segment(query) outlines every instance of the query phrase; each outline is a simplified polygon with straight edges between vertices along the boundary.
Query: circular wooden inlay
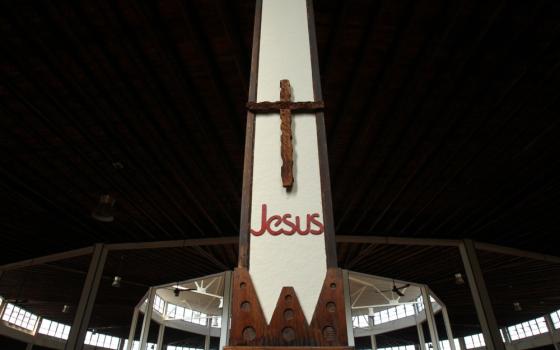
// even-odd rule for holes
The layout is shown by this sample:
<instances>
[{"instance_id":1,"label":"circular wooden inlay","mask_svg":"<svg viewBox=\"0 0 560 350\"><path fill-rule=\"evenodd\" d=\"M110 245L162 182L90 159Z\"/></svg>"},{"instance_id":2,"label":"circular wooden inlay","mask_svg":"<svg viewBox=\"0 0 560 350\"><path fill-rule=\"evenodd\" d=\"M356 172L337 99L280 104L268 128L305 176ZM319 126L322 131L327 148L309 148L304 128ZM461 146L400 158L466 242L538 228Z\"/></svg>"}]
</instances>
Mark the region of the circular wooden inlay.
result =
<instances>
[{"instance_id":1,"label":"circular wooden inlay","mask_svg":"<svg viewBox=\"0 0 560 350\"><path fill-rule=\"evenodd\" d=\"M284 319L287 320L292 320L294 317L294 313L292 309L286 309L284 312Z\"/></svg>"},{"instance_id":2,"label":"circular wooden inlay","mask_svg":"<svg viewBox=\"0 0 560 350\"><path fill-rule=\"evenodd\" d=\"M330 326L326 326L325 328L324 326L322 333L325 340L329 342L333 342L336 341L336 331L334 327Z\"/></svg>"},{"instance_id":3,"label":"circular wooden inlay","mask_svg":"<svg viewBox=\"0 0 560 350\"><path fill-rule=\"evenodd\" d=\"M249 312L251 309L251 305L249 301L243 301L240 305L241 310L245 312Z\"/></svg>"},{"instance_id":4,"label":"circular wooden inlay","mask_svg":"<svg viewBox=\"0 0 560 350\"><path fill-rule=\"evenodd\" d=\"M287 304L291 304L292 300L292 296L288 294L288 295L285 296L285 301Z\"/></svg>"},{"instance_id":5,"label":"circular wooden inlay","mask_svg":"<svg viewBox=\"0 0 560 350\"><path fill-rule=\"evenodd\" d=\"M240 284L240 288L243 289L245 289L246 285L246 283L245 282L241 282Z\"/></svg>"},{"instance_id":6,"label":"circular wooden inlay","mask_svg":"<svg viewBox=\"0 0 560 350\"><path fill-rule=\"evenodd\" d=\"M330 288L335 289L336 287L336 283L331 283L330 286Z\"/></svg>"},{"instance_id":7,"label":"circular wooden inlay","mask_svg":"<svg viewBox=\"0 0 560 350\"><path fill-rule=\"evenodd\" d=\"M295 332L292 328L288 327L287 327L282 330L282 337L286 342L290 342L294 341L296 336Z\"/></svg>"},{"instance_id":8,"label":"circular wooden inlay","mask_svg":"<svg viewBox=\"0 0 560 350\"><path fill-rule=\"evenodd\" d=\"M333 302L328 302L326 305L327 311L331 313L334 313L336 310L336 304Z\"/></svg>"},{"instance_id":9,"label":"circular wooden inlay","mask_svg":"<svg viewBox=\"0 0 560 350\"><path fill-rule=\"evenodd\" d=\"M256 332L253 328L249 326L244 329L242 333L243 339L248 342L253 341L256 337Z\"/></svg>"}]
</instances>

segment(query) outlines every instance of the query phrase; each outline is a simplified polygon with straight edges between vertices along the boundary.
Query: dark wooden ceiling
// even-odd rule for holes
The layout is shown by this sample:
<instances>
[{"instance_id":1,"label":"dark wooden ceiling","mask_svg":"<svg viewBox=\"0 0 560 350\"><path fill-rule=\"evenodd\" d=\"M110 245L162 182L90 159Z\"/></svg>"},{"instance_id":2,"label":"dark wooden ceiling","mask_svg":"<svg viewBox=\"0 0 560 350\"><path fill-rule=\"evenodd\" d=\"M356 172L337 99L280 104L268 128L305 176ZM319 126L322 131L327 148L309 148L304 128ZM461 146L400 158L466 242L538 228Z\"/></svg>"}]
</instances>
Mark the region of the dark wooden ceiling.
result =
<instances>
[{"instance_id":1,"label":"dark wooden ceiling","mask_svg":"<svg viewBox=\"0 0 560 350\"><path fill-rule=\"evenodd\" d=\"M0 190L3 205L0 229L6 248L0 260L6 262L100 242L157 240L188 237L231 236L238 233L245 115L254 1L70 2L40 2L25 0L1 4L0 107ZM558 180L558 65L560 61L558 1L328 1L315 2L318 44L324 94L337 234L436 237L467 237L556 254L553 242L560 191ZM117 197L115 223L98 223L89 215L104 192Z\"/></svg>"},{"instance_id":2,"label":"dark wooden ceiling","mask_svg":"<svg viewBox=\"0 0 560 350\"><path fill-rule=\"evenodd\" d=\"M0 134L1 264L101 242L143 241L237 235L239 227L244 131L254 7L254 0L168 0L157 2L51 2L24 0L0 3ZM469 238L558 255L555 241L560 200L559 161L560 2L553 0L531 1L413 1L315 0L315 15L328 138L334 209L337 234ZM428 283L450 305L452 320L468 334L476 320L467 290L452 285L452 273L462 270L457 256L437 247L412 252L401 247L383 248L355 261L363 246L339 245L340 265L364 272ZM111 312L116 304L130 311L145 285L220 271L235 264L236 246L198 251L138 254L129 277L130 293L107 292L108 299L92 322L112 325L130 321L130 312ZM558 290L542 291L542 285L557 285L558 267L521 259L480 257L487 265L499 320L504 324L538 314L557 304ZM66 300L78 297L79 273L88 261L36 268L47 285L50 278L60 278L61 288L68 288ZM101 193L116 196L116 220L103 224L90 217ZM524 314L514 313L510 306L514 299L527 306ZM56 306L37 309L64 321ZM36 297L43 300L66 294L54 290ZM162 260L174 267L162 270ZM451 260L442 267L441 256ZM106 279L115 272L108 267Z\"/></svg>"}]
</instances>

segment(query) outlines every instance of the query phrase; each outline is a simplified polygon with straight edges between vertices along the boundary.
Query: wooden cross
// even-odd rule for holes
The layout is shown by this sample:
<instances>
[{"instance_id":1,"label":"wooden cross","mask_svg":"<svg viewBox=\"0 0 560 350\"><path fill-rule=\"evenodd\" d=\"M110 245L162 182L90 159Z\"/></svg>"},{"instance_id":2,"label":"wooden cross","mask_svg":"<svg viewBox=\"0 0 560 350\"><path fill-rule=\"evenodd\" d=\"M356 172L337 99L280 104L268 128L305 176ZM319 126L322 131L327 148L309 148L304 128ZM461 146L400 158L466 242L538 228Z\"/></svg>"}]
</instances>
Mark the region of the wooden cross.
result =
<instances>
[{"instance_id":1,"label":"wooden cross","mask_svg":"<svg viewBox=\"0 0 560 350\"><path fill-rule=\"evenodd\" d=\"M254 113L268 113L279 112L281 120L281 155L283 163L281 169L281 174L283 186L289 191L294 183L293 172L293 157L292 134L292 113L305 112L314 112L323 109L324 105L323 101L299 102L291 102L291 88L289 80L284 79L280 81L280 101L272 102L265 101L263 102L248 102L247 105L248 110Z\"/></svg>"}]
</instances>

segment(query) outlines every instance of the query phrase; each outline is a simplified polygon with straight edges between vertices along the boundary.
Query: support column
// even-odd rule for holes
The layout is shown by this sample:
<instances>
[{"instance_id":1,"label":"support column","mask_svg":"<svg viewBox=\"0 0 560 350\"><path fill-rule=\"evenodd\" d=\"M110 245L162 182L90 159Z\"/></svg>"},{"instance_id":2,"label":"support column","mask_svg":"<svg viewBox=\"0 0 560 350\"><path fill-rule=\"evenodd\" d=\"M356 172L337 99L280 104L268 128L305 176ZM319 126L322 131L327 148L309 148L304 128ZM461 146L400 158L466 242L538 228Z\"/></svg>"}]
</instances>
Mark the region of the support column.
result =
<instances>
[{"instance_id":1,"label":"support column","mask_svg":"<svg viewBox=\"0 0 560 350\"><path fill-rule=\"evenodd\" d=\"M224 292L222 304L222 311L221 324L220 337L219 350L223 350L224 346L228 344L230 324L231 293L232 277L232 272L227 270L224 274Z\"/></svg>"},{"instance_id":2,"label":"support column","mask_svg":"<svg viewBox=\"0 0 560 350\"><path fill-rule=\"evenodd\" d=\"M419 345L419 349L422 350L426 350L426 343L424 335L423 327L422 323L417 323L417 328Z\"/></svg>"},{"instance_id":3,"label":"support column","mask_svg":"<svg viewBox=\"0 0 560 350\"><path fill-rule=\"evenodd\" d=\"M165 330L165 324L163 323L161 323L159 327L156 349L158 350L162 350L164 336Z\"/></svg>"},{"instance_id":4,"label":"support column","mask_svg":"<svg viewBox=\"0 0 560 350\"><path fill-rule=\"evenodd\" d=\"M139 315L139 310L137 306L134 310L134 311L131 323L131 327L129 333L128 339L127 348L126 350L132 350L137 323Z\"/></svg>"},{"instance_id":5,"label":"support column","mask_svg":"<svg viewBox=\"0 0 560 350\"><path fill-rule=\"evenodd\" d=\"M107 251L103 244L95 244L92 256L88 271L76 311L67 342L64 349L71 350L82 349L86 334L102 275L107 255Z\"/></svg>"},{"instance_id":6,"label":"support column","mask_svg":"<svg viewBox=\"0 0 560 350\"><path fill-rule=\"evenodd\" d=\"M548 328L551 341L554 346L555 350L560 350L560 346L558 337L552 320L549 313L547 313L544 317Z\"/></svg>"},{"instance_id":7,"label":"support column","mask_svg":"<svg viewBox=\"0 0 560 350\"><path fill-rule=\"evenodd\" d=\"M512 343L512 340L508 330L507 327L505 327L501 329L503 336L504 334L505 342L508 343Z\"/></svg>"},{"instance_id":8,"label":"support column","mask_svg":"<svg viewBox=\"0 0 560 350\"><path fill-rule=\"evenodd\" d=\"M445 326L447 335L450 345L450 349L453 350L457 350L455 344L450 321L448 313L447 308L446 306L442 306L442 313Z\"/></svg>"},{"instance_id":9,"label":"support column","mask_svg":"<svg viewBox=\"0 0 560 350\"><path fill-rule=\"evenodd\" d=\"M433 350L439 350L439 338L432 305L429 294L429 289L425 286L421 287L422 298L424 306L424 310L426 317L427 322L429 329L432 346Z\"/></svg>"},{"instance_id":10,"label":"support column","mask_svg":"<svg viewBox=\"0 0 560 350\"><path fill-rule=\"evenodd\" d=\"M151 287L148 293L148 301L145 308L140 339L140 345L139 350L147 350L147 343L152 315L153 311L153 304L155 299L156 289L157 288Z\"/></svg>"},{"instance_id":11,"label":"support column","mask_svg":"<svg viewBox=\"0 0 560 350\"><path fill-rule=\"evenodd\" d=\"M465 342L464 337L460 337L459 340L459 344L460 350L466 350L466 346Z\"/></svg>"},{"instance_id":12,"label":"support column","mask_svg":"<svg viewBox=\"0 0 560 350\"><path fill-rule=\"evenodd\" d=\"M473 240L465 240L459 246L460 252L467 276L469 285L480 324L486 345L487 350L505 350L505 346L501 338L489 295L487 290Z\"/></svg>"},{"instance_id":13,"label":"support column","mask_svg":"<svg viewBox=\"0 0 560 350\"><path fill-rule=\"evenodd\" d=\"M349 282L349 275L348 270L343 270L343 283L345 306L346 318L346 322L348 342L348 346L352 347L355 346L353 330L353 325L351 311L350 289Z\"/></svg>"},{"instance_id":14,"label":"support column","mask_svg":"<svg viewBox=\"0 0 560 350\"><path fill-rule=\"evenodd\" d=\"M371 350L377 350L377 347L376 336L372 334L370 337L371 345Z\"/></svg>"},{"instance_id":15,"label":"support column","mask_svg":"<svg viewBox=\"0 0 560 350\"><path fill-rule=\"evenodd\" d=\"M205 335L204 348L204 350L209 350L210 346L210 342L211 338L210 336L211 328L211 318L209 318L207 317L206 321L207 331Z\"/></svg>"},{"instance_id":16,"label":"support column","mask_svg":"<svg viewBox=\"0 0 560 350\"><path fill-rule=\"evenodd\" d=\"M33 343L28 343L26 347L26 350L32 350L33 346Z\"/></svg>"}]
</instances>

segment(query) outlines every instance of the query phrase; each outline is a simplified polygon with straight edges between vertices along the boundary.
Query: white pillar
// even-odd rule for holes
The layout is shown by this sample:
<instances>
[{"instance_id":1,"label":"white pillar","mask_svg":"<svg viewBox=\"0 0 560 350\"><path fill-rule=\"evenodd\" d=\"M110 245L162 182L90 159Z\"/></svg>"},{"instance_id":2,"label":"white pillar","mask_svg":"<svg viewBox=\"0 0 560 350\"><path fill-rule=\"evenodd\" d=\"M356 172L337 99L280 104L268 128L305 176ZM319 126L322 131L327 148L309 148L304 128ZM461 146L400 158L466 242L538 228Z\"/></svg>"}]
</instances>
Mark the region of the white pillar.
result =
<instances>
[{"instance_id":1,"label":"white pillar","mask_svg":"<svg viewBox=\"0 0 560 350\"><path fill-rule=\"evenodd\" d=\"M148 301L145 307L144 316L141 333L140 340L140 350L147 350L147 343L150 327L151 319L153 311L153 305L155 298L156 292L156 288L150 287L148 295Z\"/></svg>"},{"instance_id":2,"label":"white pillar","mask_svg":"<svg viewBox=\"0 0 560 350\"><path fill-rule=\"evenodd\" d=\"M132 350L137 323L139 315L139 310L137 306L134 310L133 316L132 318L131 325L129 333L128 341L126 350Z\"/></svg>"},{"instance_id":3,"label":"white pillar","mask_svg":"<svg viewBox=\"0 0 560 350\"><path fill-rule=\"evenodd\" d=\"M205 336L204 346L204 350L209 350L210 346L210 342L211 338L210 336L211 328L211 318L207 317L206 322L206 326L207 328Z\"/></svg>"},{"instance_id":4,"label":"white pillar","mask_svg":"<svg viewBox=\"0 0 560 350\"><path fill-rule=\"evenodd\" d=\"M219 350L223 350L224 346L228 344L229 333L230 323L231 299L232 272L227 270L224 274L224 292L222 306L222 313L221 322L220 339Z\"/></svg>"},{"instance_id":5,"label":"white pillar","mask_svg":"<svg viewBox=\"0 0 560 350\"><path fill-rule=\"evenodd\" d=\"M349 274L348 270L342 270L343 278L343 288L345 304L346 321L348 341L348 347L354 347L355 344L354 339L353 326L351 310L350 285L349 287Z\"/></svg>"},{"instance_id":6,"label":"white pillar","mask_svg":"<svg viewBox=\"0 0 560 350\"><path fill-rule=\"evenodd\" d=\"M373 333L370 337L371 345L371 349L373 350L377 350L377 346L376 337Z\"/></svg>"},{"instance_id":7,"label":"white pillar","mask_svg":"<svg viewBox=\"0 0 560 350\"><path fill-rule=\"evenodd\" d=\"M450 345L450 349L453 350L457 350L455 344L450 321L447 309L447 307L442 305L442 313L445 326L447 335Z\"/></svg>"},{"instance_id":8,"label":"white pillar","mask_svg":"<svg viewBox=\"0 0 560 350\"><path fill-rule=\"evenodd\" d=\"M71 350L82 349L86 334L102 275L107 255L107 250L103 244L95 244L92 256L88 271L74 318L67 341L65 345L64 349Z\"/></svg>"},{"instance_id":9,"label":"white pillar","mask_svg":"<svg viewBox=\"0 0 560 350\"><path fill-rule=\"evenodd\" d=\"M502 340L494 313L490 298L486 286L473 240L464 240L460 245L460 252L467 276L469 285L480 324L486 345L487 350L505 350L505 346Z\"/></svg>"},{"instance_id":10,"label":"white pillar","mask_svg":"<svg viewBox=\"0 0 560 350\"><path fill-rule=\"evenodd\" d=\"M419 349L422 350L426 350L426 343L424 335L423 326L421 322L419 323L417 323L417 328L419 345Z\"/></svg>"},{"instance_id":11,"label":"white pillar","mask_svg":"<svg viewBox=\"0 0 560 350\"><path fill-rule=\"evenodd\" d=\"M466 350L466 346L465 342L464 337L460 337L459 340L459 342L460 350Z\"/></svg>"},{"instance_id":12,"label":"white pillar","mask_svg":"<svg viewBox=\"0 0 560 350\"><path fill-rule=\"evenodd\" d=\"M558 337L556 333L556 328L555 330L554 325L549 313L547 313L544 317L545 319L551 340L552 343L555 348L555 350L560 350L560 346Z\"/></svg>"},{"instance_id":13,"label":"white pillar","mask_svg":"<svg viewBox=\"0 0 560 350\"><path fill-rule=\"evenodd\" d=\"M165 328L165 324L163 323L161 323L159 327L157 342L156 349L158 350L162 350L164 336Z\"/></svg>"},{"instance_id":14,"label":"white pillar","mask_svg":"<svg viewBox=\"0 0 560 350\"><path fill-rule=\"evenodd\" d=\"M425 285L421 287L422 298L424 306L424 309L429 330L433 350L439 350L439 338L437 330L436 321L435 323L434 313L428 289Z\"/></svg>"}]
</instances>

